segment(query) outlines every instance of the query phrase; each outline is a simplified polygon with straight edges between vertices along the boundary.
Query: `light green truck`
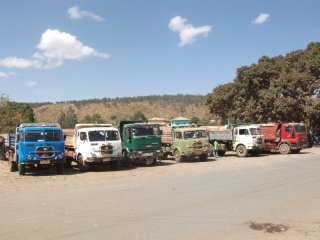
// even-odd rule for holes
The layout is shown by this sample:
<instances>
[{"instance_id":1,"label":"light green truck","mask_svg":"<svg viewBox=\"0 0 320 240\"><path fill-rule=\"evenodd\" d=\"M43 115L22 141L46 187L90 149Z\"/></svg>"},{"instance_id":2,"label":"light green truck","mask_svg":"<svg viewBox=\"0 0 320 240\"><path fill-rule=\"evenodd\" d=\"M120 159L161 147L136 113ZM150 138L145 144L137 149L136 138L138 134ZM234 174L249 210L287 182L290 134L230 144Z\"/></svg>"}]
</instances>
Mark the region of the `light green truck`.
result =
<instances>
[{"instance_id":1,"label":"light green truck","mask_svg":"<svg viewBox=\"0 0 320 240\"><path fill-rule=\"evenodd\" d=\"M185 158L198 157L200 161L206 161L212 149L206 132L203 128L189 126L187 127L179 127L164 126L162 129L162 150L164 156L173 155L176 162L182 162Z\"/></svg>"}]
</instances>

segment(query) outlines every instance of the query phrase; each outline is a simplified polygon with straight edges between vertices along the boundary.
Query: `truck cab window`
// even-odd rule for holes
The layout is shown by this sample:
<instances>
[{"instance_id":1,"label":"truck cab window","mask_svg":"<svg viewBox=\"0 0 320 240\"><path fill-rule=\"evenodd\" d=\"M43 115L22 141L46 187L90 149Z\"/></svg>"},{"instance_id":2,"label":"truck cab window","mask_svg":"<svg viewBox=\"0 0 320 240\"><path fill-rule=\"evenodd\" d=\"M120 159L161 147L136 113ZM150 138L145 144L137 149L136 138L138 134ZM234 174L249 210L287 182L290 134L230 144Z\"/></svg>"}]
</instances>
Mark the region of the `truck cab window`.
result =
<instances>
[{"instance_id":1,"label":"truck cab window","mask_svg":"<svg viewBox=\"0 0 320 240\"><path fill-rule=\"evenodd\" d=\"M129 128L125 128L124 133L127 138L130 138L130 129Z\"/></svg>"},{"instance_id":2,"label":"truck cab window","mask_svg":"<svg viewBox=\"0 0 320 240\"><path fill-rule=\"evenodd\" d=\"M290 134L294 133L293 132L292 126L286 126L285 128L285 132L289 133Z\"/></svg>"},{"instance_id":3,"label":"truck cab window","mask_svg":"<svg viewBox=\"0 0 320 240\"><path fill-rule=\"evenodd\" d=\"M85 132L80 132L80 140L83 141L87 140L87 137Z\"/></svg>"},{"instance_id":4,"label":"truck cab window","mask_svg":"<svg viewBox=\"0 0 320 240\"><path fill-rule=\"evenodd\" d=\"M248 130L246 129L239 129L239 135L249 135Z\"/></svg>"},{"instance_id":5,"label":"truck cab window","mask_svg":"<svg viewBox=\"0 0 320 240\"><path fill-rule=\"evenodd\" d=\"M106 140L109 141L114 141L119 140L119 133L116 131L106 131Z\"/></svg>"},{"instance_id":6,"label":"truck cab window","mask_svg":"<svg viewBox=\"0 0 320 240\"><path fill-rule=\"evenodd\" d=\"M182 137L182 136L181 132L176 132L175 135L176 140L177 139L181 139Z\"/></svg>"}]
</instances>

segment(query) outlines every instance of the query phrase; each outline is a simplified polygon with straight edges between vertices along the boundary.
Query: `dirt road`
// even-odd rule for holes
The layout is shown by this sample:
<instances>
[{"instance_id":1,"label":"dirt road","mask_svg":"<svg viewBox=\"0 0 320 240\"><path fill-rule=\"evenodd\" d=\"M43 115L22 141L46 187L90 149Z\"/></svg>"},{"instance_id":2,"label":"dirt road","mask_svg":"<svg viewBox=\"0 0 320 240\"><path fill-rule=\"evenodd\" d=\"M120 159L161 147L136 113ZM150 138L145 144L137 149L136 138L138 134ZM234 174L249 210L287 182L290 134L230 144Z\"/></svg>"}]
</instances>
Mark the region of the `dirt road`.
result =
<instances>
[{"instance_id":1,"label":"dirt road","mask_svg":"<svg viewBox=\"0 0 320 240\"><path fill-rule=\"evenodd\" d=\"M320 239L320 148L305 149L301 154L283 155L275 154L256 157L240 158L230 155L206 162L189 162L176 164L171 160L162 161L157 167L142 167L113 171L97 168L91 172L80 173L75 169L68 169L64 175L56 175L54 169L49 174L44 170L38 170L21 177L17 173L10 173L6 162L0 161L0 239L151 239L304 239L313 240Z\"/></svg>"}]
</instances>

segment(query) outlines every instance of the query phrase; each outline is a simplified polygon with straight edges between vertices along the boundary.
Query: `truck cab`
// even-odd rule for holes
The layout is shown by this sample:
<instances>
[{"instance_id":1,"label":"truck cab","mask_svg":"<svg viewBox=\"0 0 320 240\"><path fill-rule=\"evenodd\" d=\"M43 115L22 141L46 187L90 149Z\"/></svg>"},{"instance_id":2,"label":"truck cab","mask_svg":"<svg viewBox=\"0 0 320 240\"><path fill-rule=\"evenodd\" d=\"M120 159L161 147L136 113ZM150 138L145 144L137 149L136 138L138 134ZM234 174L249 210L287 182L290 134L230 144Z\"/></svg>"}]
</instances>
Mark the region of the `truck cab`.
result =
<instances>
[{"instance_id":1,"label":"truck cab","mask_svg":"<svg viewBox=\"0 0 320 240\"><path fill-rule=\"evenodd\" d=\"M136 162L142 162L147 165L156 165L158 158L162 155L161 150L161 139L160 132L158 124L151 124L147 122L143 121L127 120L129 121L120 121L118 126L121 134L122 144L122 156L123 164L127 166L134 164Z\"/></svg>"},{"instance_id":2,"label":"truck cab","mask_svg":"<svg viewBox=\"0 0 320 240\"><path fill-rule=\"evenodd\" d=\"M121 160L121 141L119 132L117 128L111 126L111 124L76 124L75 128L72 133L72 130L64 130L66 147L66 153L68 161L73 160L78 164L79 170L84 172L89 170L90 167L94 165L106 165L110 164L111 169L115 170L119 168Z\"/></svg>"},{"instance_id":3,"label":"truck cab","mask_svg":"<svg viewBox=\"0 0 320 240\"><path fill-rule=\"evenodd\" d=\"M185 159L183 158L190 157L199 157L199 161L206 161L211 151L211 145L209 144L209 140L205 129L200 128L196 127L183 127L179 128L175 128L173 131L173 136L171 150L177 163Z\"/></svg>"},{"instance_id":4,"label":"truck cab","mask_svg":"<svg viewBox=\"0 0 320 240\"><path fill-rule=\"evenodd\" d=\"M258 155L263 148L264 142L264 140L263 135L260 128L256 125L246 125L240 126L242 125L238 126L235 126L232 131L233 131L232 137L233 139L233 148L236 152L239 157L246 157L248 152L252 155Z\"/></svg>"},{"instance_id":5,"label":"truck cab","mask_svg":"<svg viewBox=\"0 0 320 240\"><path fill-rule=\"evenodd\" d=\"M10 170L13 171L18 170L20 175L25 175L26 171L29 167L36 166L43 166L47 167L51 166L55 166L58 174L62 174L64 169L65 158L64 149L64 142L62 130L59 124L43 123L25 123L20 125L16 128L15 147L15 154L14 159L10 160Z\"/></svg>"},{"instance_id":6,"label":"truck cab","mask_svg":"<svg viewBox=\"0 0 320 240\"><path fill-rule=\"evenodd\" d=\"M229 126L223 127L221 126L208 130L209 134L209 140L212 145L216 140L219 144L219 148L218 153L219 157L224 155L226 151L235 151L238 157L246 157L249 153L252 155L258 155L263 148L264 144L264 137L259 126L255 125L247 124L237 124Z\"/></svg>"},{"instance_id":7,"label":"truck cab","mask_svg":"<svg viewBox=\"0 0 320 240\"><path fill-rule=\"evenodd\" d=\"M261 129L265 139L266 144L265 145L265 151L278 151L282 154L295 153L299 153L303 149L308 147L308 134L305 125L302 123L271 123L267 124L261 124Z\"/></svg>"}]
</instances>

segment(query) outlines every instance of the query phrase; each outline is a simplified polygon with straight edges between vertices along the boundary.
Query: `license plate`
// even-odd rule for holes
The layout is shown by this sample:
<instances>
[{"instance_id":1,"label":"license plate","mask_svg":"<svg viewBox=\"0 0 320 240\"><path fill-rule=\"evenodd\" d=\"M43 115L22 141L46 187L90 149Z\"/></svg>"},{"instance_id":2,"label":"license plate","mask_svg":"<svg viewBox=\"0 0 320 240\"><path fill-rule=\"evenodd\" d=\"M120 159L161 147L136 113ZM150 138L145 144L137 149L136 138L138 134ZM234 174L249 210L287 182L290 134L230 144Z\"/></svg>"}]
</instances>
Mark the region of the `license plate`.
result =
<instances>
[{"instance_id":1,"label":"license plate","mask_svg":"<svg viewBox=\"0 0 320 240\"><path fill-rule=\"evenodd\" d=\"M40 160L40 164L45 164L43 165L47 164L50 164L50 160Z\"/></svg>"},{"instance_id":2,"label":"license plate","mask_svg":"<svg viewBox=\"0 0 320 240\"><path fill-rule=\"evenodd\" d=\"M153 153L144 153L143 155L144 157L153 156Z\"/></svg>"},{"instance_id":3,"label":"license plate","mask_svg":"<svg viewBox=\"0 0 320 240\"><path fill-rule=\"evenodd\" d=\"M104 157L103 162L107 162L111 161L111 158L105 158Z\"/></svg>"}]
</instances>

